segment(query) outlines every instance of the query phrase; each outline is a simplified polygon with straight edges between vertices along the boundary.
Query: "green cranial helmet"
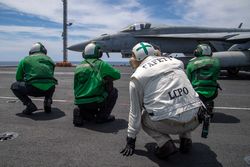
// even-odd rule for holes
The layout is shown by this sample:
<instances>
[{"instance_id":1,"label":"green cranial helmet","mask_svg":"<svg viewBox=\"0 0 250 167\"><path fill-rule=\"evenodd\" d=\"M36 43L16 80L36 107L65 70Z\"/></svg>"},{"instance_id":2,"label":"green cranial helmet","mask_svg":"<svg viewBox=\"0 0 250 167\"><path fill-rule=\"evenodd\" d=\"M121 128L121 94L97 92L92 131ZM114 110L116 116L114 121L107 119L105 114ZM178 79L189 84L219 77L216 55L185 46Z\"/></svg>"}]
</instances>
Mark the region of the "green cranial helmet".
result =
<instances>
[{"instance_id":1,"label":"green cranial helmet","mask_svg":"<svg viewBox=\"0 0 250 167\"><path fill-rule=\"evenodd\" d=\"M212 52L211 47L207 44L200 44L200 46L199 44L194 52L194 56L198 57L205 56L212 56Z\"/></svg>"},{"instance_id":2,"label":"green cranial helmet","mask_svg":"<svg viewBox=\"0 0 250 167\"><path fill-rule=\"evenodd\" d=\"M43 44L39 42L35 43L34 43L29 52L29 55L31 55L35 53L44 53L46 56L47 52L47 51Z\"/></svg>"},{"instance_id":3,"label":"green cranial helmet","mask_svg":"<svg viewBox=\"0 0 250 167\"><path fill-rule=\"evenodd\" d=\"M154 47L150 44L145 42L141 42L137 44L133 47L132 51L134 54L137 61L141 61L147 57L147 56L151 56L155 55L155 51Z\"/></svg>"},{"instance_id":4,"label":"green cranial helmet","mask_svg":"<svg viewBox=\"0 0 250 167\"><path fill-rule=\"evenodd\" d=\"M101 49L100 45L94 43L90 43L87 45L86 46L82 54L84 59L89 58L101 58L103 53Z\"/></svg>"}]
</instances>

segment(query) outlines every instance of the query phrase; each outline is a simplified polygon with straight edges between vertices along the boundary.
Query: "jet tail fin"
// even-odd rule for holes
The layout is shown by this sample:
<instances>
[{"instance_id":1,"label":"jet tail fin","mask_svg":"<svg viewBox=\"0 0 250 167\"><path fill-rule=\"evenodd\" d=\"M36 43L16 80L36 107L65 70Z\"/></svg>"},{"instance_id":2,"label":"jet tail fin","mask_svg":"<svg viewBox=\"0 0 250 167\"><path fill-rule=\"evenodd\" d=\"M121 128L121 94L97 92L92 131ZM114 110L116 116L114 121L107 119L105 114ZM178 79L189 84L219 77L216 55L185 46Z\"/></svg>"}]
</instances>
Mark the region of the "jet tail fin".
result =
<instances>
[{"instance_id":1,"label":"jet tail fin","mask_svg":"<svg viewBox=\"0 0 250 167\"><path fill-rule=\"evenodd\" d=\"M242 22L241 22L238 27L239 28L241 28L243 24Z\"/></svg>"}]
</instances>

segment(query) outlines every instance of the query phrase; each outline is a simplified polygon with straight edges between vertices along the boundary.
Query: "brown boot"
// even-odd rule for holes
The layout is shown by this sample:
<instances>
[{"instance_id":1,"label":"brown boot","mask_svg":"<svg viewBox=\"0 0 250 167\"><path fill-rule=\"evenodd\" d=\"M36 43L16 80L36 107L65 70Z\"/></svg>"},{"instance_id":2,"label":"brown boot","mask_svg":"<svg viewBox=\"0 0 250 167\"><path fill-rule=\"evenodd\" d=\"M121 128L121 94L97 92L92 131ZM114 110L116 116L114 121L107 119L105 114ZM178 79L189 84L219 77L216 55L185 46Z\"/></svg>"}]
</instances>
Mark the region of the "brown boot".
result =
<instances>
[{"instance_id":1,"label":"brown boot","mask_svg":"<svg viewBox=\"0 0 250 167\"><path fill-rule=\"evenodd\" d=\"M175 145L172 140L170 140L166 142L162 147L158 147L156 148L155 155L160 159L165 159L174 154L178 152L178 150L176 146Z\"/></svg>"},{"instance_id":2,"label":"brown boot","mask_svg":"<svg viewBox=\"0 0 250 167\"><path fill-rule=\"evenodd\" d=\"M190 152L190 151L192 147L192 140L188 138L180 138L180 148L179 149L181 153L186 153Z\"/></svg>"}]
</instances>

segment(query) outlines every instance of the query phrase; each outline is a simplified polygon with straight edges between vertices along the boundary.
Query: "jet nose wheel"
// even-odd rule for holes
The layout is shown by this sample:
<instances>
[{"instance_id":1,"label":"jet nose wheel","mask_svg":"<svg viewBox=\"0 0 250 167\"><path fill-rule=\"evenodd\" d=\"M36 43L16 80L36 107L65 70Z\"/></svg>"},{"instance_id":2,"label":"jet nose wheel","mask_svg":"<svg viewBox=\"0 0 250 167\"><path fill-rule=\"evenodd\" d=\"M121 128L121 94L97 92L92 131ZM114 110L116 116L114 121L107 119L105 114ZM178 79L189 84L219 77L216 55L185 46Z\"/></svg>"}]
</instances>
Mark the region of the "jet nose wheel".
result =
<instances>
[{"instance_id":1,"label":"jet nose wheel","mask_svg":"<svg viewBox=\"0 0 250 167\"><path fill-rule=\"evenodd\" d=\"M228 69L227 71L230 77L231 76L236 76L239 72L240 69L238 68L230 68L232 69Z\"/></svg>"}]
</instances>

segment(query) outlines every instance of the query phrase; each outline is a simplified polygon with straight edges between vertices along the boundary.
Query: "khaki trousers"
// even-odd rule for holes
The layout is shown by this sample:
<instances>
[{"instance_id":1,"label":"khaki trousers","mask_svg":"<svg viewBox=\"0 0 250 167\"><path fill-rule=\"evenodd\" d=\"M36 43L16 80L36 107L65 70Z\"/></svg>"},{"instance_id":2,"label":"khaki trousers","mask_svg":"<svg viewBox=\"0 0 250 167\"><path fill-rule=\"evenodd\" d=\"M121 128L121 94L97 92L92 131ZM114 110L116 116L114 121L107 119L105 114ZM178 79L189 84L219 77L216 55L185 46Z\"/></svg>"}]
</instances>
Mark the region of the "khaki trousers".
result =
<instances>
[{"instance_id":1,"label":"khaki trousers","mask_svg":"<svg viewBox=\"0 0 250 167\"><path fill-rule=\"evenodd\" d=\"M145 111L142 115L142 119L141 121L143 130L150 136L155 139L159 147L163 146L168 140L171 140L171 138L169 134L174 135L179 135L179 138L187 138L191 139L191 131L198 127L199 124L197 116L190 120L189 122L183 123L172 120L167 119L158 121L152 121L149 117L148 113Z\"/></svg>"}]
</instances>

